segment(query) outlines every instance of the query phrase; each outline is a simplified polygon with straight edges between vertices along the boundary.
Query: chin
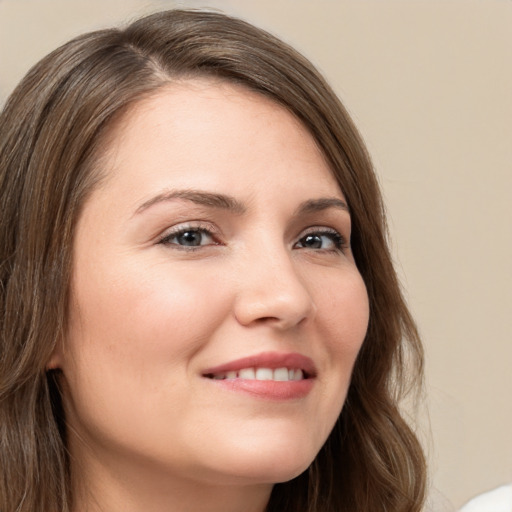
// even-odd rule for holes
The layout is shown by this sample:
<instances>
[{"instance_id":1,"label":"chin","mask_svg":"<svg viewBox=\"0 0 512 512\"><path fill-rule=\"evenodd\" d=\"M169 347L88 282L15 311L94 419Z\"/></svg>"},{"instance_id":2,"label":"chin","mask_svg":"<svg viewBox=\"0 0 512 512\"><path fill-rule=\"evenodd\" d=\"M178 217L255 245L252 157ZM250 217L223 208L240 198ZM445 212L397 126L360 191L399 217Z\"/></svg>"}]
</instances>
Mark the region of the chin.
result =
<instances>
[{"instance_id":1,"label":"chin","mask_svg":"<svg viewBox=\"0 0 512 512\"><path fill-rule=\"evenodd\" d=\"M314 458L291 460L285 458L269 457L268 460L259 460L251 462L239 461L236 467L232 467L228 474L223 479L227 483L244 483L249 485L258 484L274 484L286 482L298 476L306 470L307 470Z\"/></svg>"},{"instance_id":2,"label":"chin","mask_svg":"<svg viewBox=\"0 0 512 512\"><path fill-rule=\"evenodd\" d=\"M216 467L214 471L221 466L224 474L228 473L230 478L253 483L272 484L286 482L296 477L305 471L313 461L321 447L305 442L305 437L298 438L284 437L277 435L268 440L245 439L245 442L230 447L229 451L225 451L223 456L214 457ZM226 453L233 454L226 457Z\"/></svg>"}]
</instances>

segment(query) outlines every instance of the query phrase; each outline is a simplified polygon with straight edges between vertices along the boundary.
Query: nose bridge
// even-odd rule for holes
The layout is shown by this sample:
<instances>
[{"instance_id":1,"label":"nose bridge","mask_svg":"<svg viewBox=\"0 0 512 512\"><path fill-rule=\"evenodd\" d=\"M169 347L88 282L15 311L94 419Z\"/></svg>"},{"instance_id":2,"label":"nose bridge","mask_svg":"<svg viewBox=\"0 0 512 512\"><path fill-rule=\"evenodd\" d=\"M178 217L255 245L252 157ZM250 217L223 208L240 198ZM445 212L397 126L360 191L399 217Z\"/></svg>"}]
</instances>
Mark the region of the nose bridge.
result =
<instances>
[{"instance_id":1,"label":"nose bridge","mask_svg":"<svg viewBox=\"0 0 512 512\"><path fill-rule=\"evenodd\" d=\"M282 241L275 240L272 244L268 239L266 244L256 244L247 249L237 277L239 283L235 306L235 315L240 323L247 325L254 322L267 321L281 328L289 328L312 316L315 310L314 302L307 285L301 277L293 258L291 251Z\"/></svg>"}]
</instances>

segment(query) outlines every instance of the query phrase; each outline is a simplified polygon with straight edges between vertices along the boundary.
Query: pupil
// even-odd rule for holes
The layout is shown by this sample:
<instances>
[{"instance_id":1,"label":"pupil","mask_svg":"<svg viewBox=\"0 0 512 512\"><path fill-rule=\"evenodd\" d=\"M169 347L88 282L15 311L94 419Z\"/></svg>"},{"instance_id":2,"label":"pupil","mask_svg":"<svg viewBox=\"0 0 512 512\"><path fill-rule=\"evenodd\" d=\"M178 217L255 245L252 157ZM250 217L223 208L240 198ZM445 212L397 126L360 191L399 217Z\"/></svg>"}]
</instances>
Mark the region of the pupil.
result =
<instances>
[{"instance_id":1,"label":"pupil","mask_svg":"<svg viewBox=\"0 0 512 512\"><path fill-rule=\"evenodd\" d=\"M181 245L190 246L199 246L201 242L201 234L197 232L193 231L187 231L178 236L178 240Z\"/></svg>"},{"instance_id":2,"label":"pupil","mask_svg":"<svg viewBox=\"0 0 512 512\"><path fill-rule=\"evenodd\" d=\"M321 238L317 235L310 235L306 236L304 241L304 245L311 248L321 248L322 244L322 242Z\"/></svg>"}]
</instances>

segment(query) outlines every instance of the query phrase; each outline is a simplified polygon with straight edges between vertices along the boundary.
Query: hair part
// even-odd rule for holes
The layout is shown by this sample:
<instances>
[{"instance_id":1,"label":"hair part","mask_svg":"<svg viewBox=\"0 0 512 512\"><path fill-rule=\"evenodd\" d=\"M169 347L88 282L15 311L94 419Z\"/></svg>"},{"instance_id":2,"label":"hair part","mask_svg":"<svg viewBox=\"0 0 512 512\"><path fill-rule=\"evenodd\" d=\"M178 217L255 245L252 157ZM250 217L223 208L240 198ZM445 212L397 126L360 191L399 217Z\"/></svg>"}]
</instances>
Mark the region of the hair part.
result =
<instances>
[{"instance_id":1,"label":"hair part","mask_svg":"<svg viewBox=\"0 0 512 512\"><path fill-rule=\"evenodd\" d=\"M65 441L65 420L56 378L45 367L56 345L65 339L74 230L84 202L103 176L102 161L115 120L140 100L157 92L162 86L191 78L208 77L236 83L268 97L287 108L310 130L326 157L350 207L353 226L352 245L355 260L366 285L370 304L370 320L367 334L355 366L346 404L330 437L307 472L292 480L274 487L267 511L350 512L372 511L420 512L425 494L425 463L420 444L398 410L399 399L410 387L421 384L423 355L418 333L403 298L388 248L385 215L379 189L366 148L349 116L326 82L306 59L275 37L240 20L213 12L174 10L148 16L123 29L103 30L80 36L48 55L31 70L9 98L0 117L0 240L0 510L70 512L72 505L69 458Z\"/></svg>"}]
</instances>

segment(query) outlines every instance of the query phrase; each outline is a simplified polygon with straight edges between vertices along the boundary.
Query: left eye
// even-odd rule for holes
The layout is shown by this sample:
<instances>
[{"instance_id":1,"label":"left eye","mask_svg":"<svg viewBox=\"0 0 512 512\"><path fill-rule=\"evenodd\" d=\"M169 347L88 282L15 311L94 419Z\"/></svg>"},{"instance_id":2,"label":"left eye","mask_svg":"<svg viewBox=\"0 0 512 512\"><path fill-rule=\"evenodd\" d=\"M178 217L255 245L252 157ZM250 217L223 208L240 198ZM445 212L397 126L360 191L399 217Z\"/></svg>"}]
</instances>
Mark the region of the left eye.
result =
<instances>
[{"instance_id":1,"label":"left eye","mask_svg":"<svg viewBox=\"0 0 512 512\"><path fill-rule=\"evenodd\" d=\"M324 231L320 232L315 232L309 233L299 239L294 247L317 250L340 250L345 246L345 241L342 235L336 231Z\"/></svg>"},{"instance_id":2,"label":"left eye","mask_svg":"<svg viewBox=\"0 0 512 512\"><path fill-rule=\"evenodd\" d=\"M175 245L183 247L197 247L214 244L213 236L210 232L204 229L188 228L170 234L164 237L160 242L165 245Z\"/></svg>"}]
</instances>

